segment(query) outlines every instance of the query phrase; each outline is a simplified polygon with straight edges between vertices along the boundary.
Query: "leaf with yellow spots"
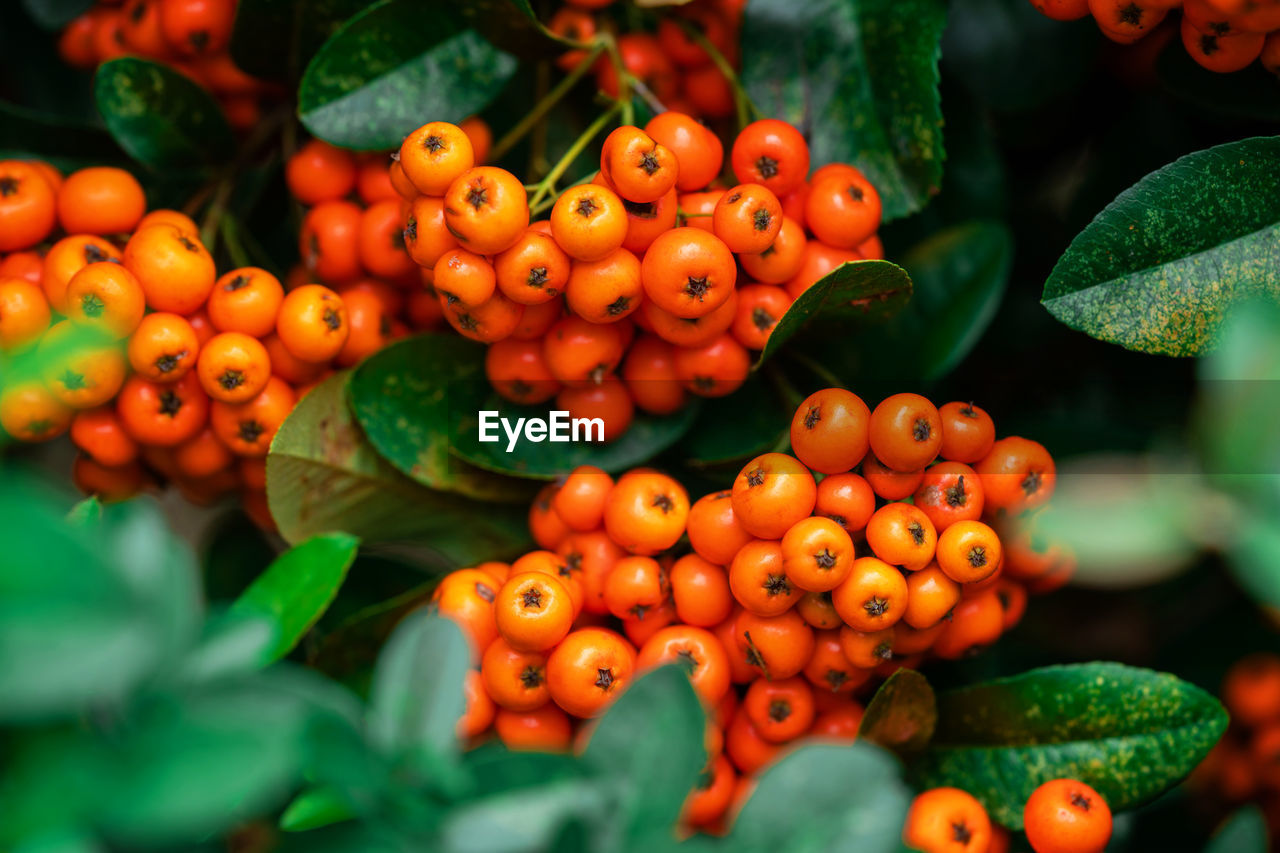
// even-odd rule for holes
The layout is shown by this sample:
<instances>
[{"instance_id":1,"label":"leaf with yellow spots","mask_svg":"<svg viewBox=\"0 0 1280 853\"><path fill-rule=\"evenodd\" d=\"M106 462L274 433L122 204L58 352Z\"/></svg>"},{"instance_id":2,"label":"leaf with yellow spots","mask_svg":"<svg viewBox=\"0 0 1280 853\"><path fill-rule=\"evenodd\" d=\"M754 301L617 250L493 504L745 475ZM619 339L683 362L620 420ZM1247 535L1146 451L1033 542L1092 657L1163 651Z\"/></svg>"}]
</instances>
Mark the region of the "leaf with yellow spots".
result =
<instances>
[{"instance_id":1,"label":"leaf with yellow spots","mask_svg":"<svg viewBox=\"0 0 1280 853\"><path fill-rule=\"evenodd\" d=\"M1061 322L1096 338L1148 353L1191 357L1212 349L1220 338L1223 321L1232 305L1249 298L1280 298L1280 137L1257 137L1190 154L1144 178L1109 204L1073 241L1047 280L1041 302Z\"/></svg>"},{"instance_id":2,"label":"leaf with yellow spots","mask_svg":"<svg viewBox=\"0 0 1280 853\"><path fill-rule=\"evenodd\" d=\"M1096 663L1048 667L938 695L938 724L929 747L912 769L913 780L922 787L955 786L970 792L982 802L994 820L1010 828L1021 829L1023 805L1034 790L1046 781L1066 777L1081 780L1095 788L1115 812L1149 801L1182 780L1201 761L1225 731L1229 718L1219 702L1206 692L1171 675L1112 663Z\"/></svg>"}]
</instances>

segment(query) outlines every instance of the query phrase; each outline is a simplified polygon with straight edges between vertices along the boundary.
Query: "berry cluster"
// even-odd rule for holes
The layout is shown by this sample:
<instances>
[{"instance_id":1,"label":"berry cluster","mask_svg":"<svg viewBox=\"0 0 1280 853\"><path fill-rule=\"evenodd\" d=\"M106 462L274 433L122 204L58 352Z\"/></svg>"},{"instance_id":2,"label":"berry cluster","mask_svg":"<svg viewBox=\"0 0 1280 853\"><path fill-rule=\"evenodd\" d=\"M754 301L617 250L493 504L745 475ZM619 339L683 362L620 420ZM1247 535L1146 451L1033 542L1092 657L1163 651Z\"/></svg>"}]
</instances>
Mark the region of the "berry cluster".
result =
<instances>
[{"instance_id":1,"label":"berry cluster","mask_svg":"<svg viewBox=\"0 0 1280 853\"><path fill-rule=\"evenodd\" d=\"M816 393L799 406L791 427L795 456L770 452L746 464L730 489L691 502L679 482L652 469L635 469L615 480L599 469L584 466L543 490L530 510L530 528L540 548L515 560L453 571L437 587L432 605L462 626L472 642L478 668L469 675L467 709L459 727L463 737L478 738L492 728L504 743L515 748L566 749L573 739L573 719L593 718L627 686L637 672L668 661L684 661L710 715L708 782L688 799L685 821L699 827L716 824L753 775L799 738L809 735L854 739L863 711L855 696L874 679L933 655L953 659L987 646L1021 618L1027 588L1001 574L1010 559L995 530L978 519L1009 519L1044 505L1054 488L1055 464L1043 447L1024 438L995 439L993 421L975 405L952 403L938 409L917 394L895 394L871 411L854 393L834 388Z\"/></svg>"},{"instance_id":2,"label":"berry cluster","mask_svg":"<svg viewBox=\"0 0 1280 853\"><path fill-rule=\"evenodd\" d=\"M735 108L733 87L717 61L737 66L738 38L744 4L741 0L705 0L672 8L659 19L655 32L633 31L616 35L617 58L624 72L643 85L652 97L670 109L709 120L731 116ZM554 13L547 26L552 32L566 39L591 45L610 22L600 17L597 10L612 4L612 0L597 2L575 0ZM614 99L620 96L618 66L602 55L591 66L598 88ZM562 70L571 71L590 59L589 51L584 48L567 51L556 60Z\"/></svg>"},{"instance_id":3,"label":"berry cluster","mask_svg":"<svg viewBox=\"0 0 1280 853\"><path fill-rule=\"evenodd\" d=\"M717 186L725 155L719 138L688 115L664 111L643 127L619 126L604 141L597 176L550 199L537 187L532 198L517 177L498 167L475 166L474 148L463 130L446 122L430 122L406 137L393 166L417 191L408 206L403 239L413 260L424 268L450 325L462 335L489 344L485 372L499 395L529 405L551 400L574 417L602 418L607 441L625 432L637 408L657 415L671 414L684 406L687 393L714 398L733 392L748 378L752 350L759 350L798 294L845 261L883 256L877 234L882 209L876 189L855 167L841 164L822 166L810 176L809 147L795 127L774 119L755 121L737 136L728 155L737 186ZM549 207L549 219L529 221Z\"/></svg>"},{"instance_id":4,"label":"berry cluster","mask_svg":"<svg viewBox=\"0 0 1280 853\"><path fill-rule=\"evenodd\" d=\"M1262 651L1240 659L1229 669L1222 685L1221 698L1230 715L1230 725L1227 733L1192 775L1192 782L1233 809L1246 802L1256 801L1264 810L1273 838L1280 834L1280 656Z\"/></svg>"},{"instance_id":5,"label":"berry cluster","mask_svg":"<svg viewBox=\"0 0 1280 853\"><path fill-rule=\"evenodd\" d=\"M218 100L231 126L241 131L253 127L261 117L261 98L273 93L269 86L240 70L228 51L238 0L114 0L97 0L96 5L70 22L62 32L58 45L60 57L74 67L91 69L104 62L129 54L167 64L208 90Z\"/></svg>"},{"instance_id":6,"label":"berry cluster","mask_svg":"<svg viewBox=\"0 0 1280 853\"><path fill-rule=\"evenodd\" d=\"M0 161L0 253L7 253L0 262L0 353L12 359L12 370L0 392L0 427L16 440L46 441L68 431L80 451L73 474L82 490L115 500L129 497L161 476L174 482L187 497L201 504L242 486L246 507L261 525L272 526L265 508L263 459L277 430L299 397L335 367L350 366L405 329L389 317L398 293L380 282L352 280L339 293L320 285L296 281L288 291L269 271L254 267L231 269L220 277L193 221L177 210L147 210L143 189L129 172L112 168L87 168L64 177L44 162Z\"/></svg>"},{"instance_id":7,"label":"berry cluster","mask_svg":"<svg viewBox=\"0 0 1280 853\"><path fill-rule=\"evenodd\" d=\"M1280 2L1276 0L1030 0L1033 6L1047 17L1063 21L1080 19L1091 15L1106 38L1122 44L1131 44L1159 31L1169 11L1181 9L1180 36L1186 51L1198 64L1211 71L1223 73L1242 70L1258 59L1269 72L1280 74Z\"/></svg>"}]
</instances>

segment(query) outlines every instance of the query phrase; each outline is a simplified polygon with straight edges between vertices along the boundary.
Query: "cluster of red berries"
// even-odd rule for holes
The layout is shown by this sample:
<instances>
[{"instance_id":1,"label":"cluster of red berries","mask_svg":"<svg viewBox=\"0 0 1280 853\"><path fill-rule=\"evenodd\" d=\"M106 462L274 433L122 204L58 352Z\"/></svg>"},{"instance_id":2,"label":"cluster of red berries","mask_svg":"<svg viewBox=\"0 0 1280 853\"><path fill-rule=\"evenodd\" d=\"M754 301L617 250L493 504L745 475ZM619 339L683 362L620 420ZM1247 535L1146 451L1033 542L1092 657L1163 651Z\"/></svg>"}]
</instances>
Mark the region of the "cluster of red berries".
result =
<instances>
[{"instance_id":1,"label":"cluster of red berries","mask_svg":"<svg viewBox=\"0 0 1280 853\"><path fill-rule=\"evenodd\" d=\"M1280 838L1280 654L1261 652L1239 659L1228 671L1221 688L1221 698L1230 715L1230 724L1227 732L1193 774L1192 782L1233 809L1249 801L1257 802L1266 815L1273 838Z\"/></svg>"},{"instance_id":2,"label":"cluster of red berries","mask_svg":"<svg viewBox=\"0 0 1280 853\"><path fill-rule=\"evenodd\" d=\"M720 140L687 114L664 111L642 128L619 126L604 140L598 175L559 194L547 219L532 222L527 189L510 171L477 165L473 147L464 131L446 122L430 122L406 137L393 166L416 190L405 217L404 242L440 299L445 319L462 335L489 344L485 372L498 394L516 403L533 404L551 400L574 417L601 418L607 441L626 431L637 409L662 416L683 408L688 393L712 398L733 393L747 378L753 357L798 295L843 262L883 255L877 235L882 210L876 188L853 166L833 163L810 173L809 147L797 129L779 120L760 120L746 127L735 139L728 159L738 184L725 189L717 185L725 159Z\"/></svg>"},{"instance_id":3,"label":"cluster of red berries","mask_svg":"<svg viewBox=\"0 0 1280 853\"><path fill-rule=\"evenodd\" d=\"M633 31L615 35L616 60L626 74L643 84L655 99L671 110L707 119L718 119L732 115L735 108L733 86L702 41L709 43L720 59L733 68L738 65L738 37L745 0L697 0L686 5L672 7L660 18L655 32ZM609 21L598 14L614 1L572 0L553 15L547 27L562 38L590 45L609 27ZM614 99L620 95L618 66L611 56L599 56L592 68L598 88ZM571 71L590 57L585 47L564 52L556 61L561 70Z\"/></svg>"},{"instance_id":4,"label":"cluster of red berries","mask_svg":"<svg viewBox=\"0 0 1280 853\"><path fill-rule=\"evenodd\" d=\"M60 37L58 47L61 58L74 67L91 69L104 62L124 56L135 56L167 64L202 86L217 98L231 126L241 131L252 127L260 120L262 99L276 94L272 87L240 70L228 51L238 0L97 0L97 4L67 24Z\"/></svg>"},{"instance_id":5,"label":"cluster of red berries","mask_svg":"<svg viewBox=\"0 0 1280 853\"><path fill-rule=\"evenodd\" d=\"M971 404L951 403L939 409L913 393L893 395L871 411L855 394L834 387L816 393L799 406L792 424L793 455L768 453L746 464L731 488L692 502L679 482L653 469L635 469L615 480L599 469L583 466L543 490L530 509L530 528L539 548L510 563L487 563L449 573L434 593L432 607L461 624L475 651L460 734L474 740L491 731L511 748L569 749L575 721L596 717L640 671L673 660L687 663L692 684L709 710L707 783L691 793L683 820L692 827L716 827L755 774L803 736L855 739L863 710L856 697L876 679L920 662L926 653L953 659L987 646L1022 617L1028 590L1003 574L1015 557L984 521L1012 518L1045 505L1055 485L1054 462L1041 445L1023 438L996 439L991 418Z\"/></svg>"},{"instance_id":6,"label":"cluster of red berries","mask_svg":"<svg viewBox=\"0 0 1280 853\"><path fill-rule=\"evenodd\" d=\"M1172 29L1161 27L1169 11L1181 10L1180 33L1185 50L1198 64L1211 71L1223 73L1242 70L1257 60L1270 72L1280 74L1280 0L1030 0L1035 8L1052 19L1066 21L1092 16L1105 37L1122 44L1131 44L1154 33L1163 33L1162 39L1172 38Z\"/></svg>"}]
</instances>

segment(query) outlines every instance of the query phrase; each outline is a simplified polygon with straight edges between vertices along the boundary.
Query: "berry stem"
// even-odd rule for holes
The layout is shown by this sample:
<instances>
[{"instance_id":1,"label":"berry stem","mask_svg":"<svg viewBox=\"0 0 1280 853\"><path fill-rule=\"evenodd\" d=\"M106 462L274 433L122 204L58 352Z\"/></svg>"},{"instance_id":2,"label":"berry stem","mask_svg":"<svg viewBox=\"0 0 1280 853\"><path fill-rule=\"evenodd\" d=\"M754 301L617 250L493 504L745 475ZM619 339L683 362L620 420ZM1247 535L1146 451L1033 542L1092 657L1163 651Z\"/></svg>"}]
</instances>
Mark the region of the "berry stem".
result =
<instances>
[{"instance_id":1,"label":"berry stem","mask_svg":"<svg viewBox=\"0 0 1280 853\"><path fill-rule=\"evenodd\" d=\"M238 222L231 216L221 216L220 231L228 253L233 263L238 267L246 267L251 265L252 263L240 239Z\"/></svg>"},{"instance_id":2,"label":"berry stem","mask_svg":"<svg viewBox=\"0 0 1280 853\"><path fill-rule=\"evenodd\" d=\"M750 123L751 117L760 115L759 111L751 101L732 65L723 54L692 21L679 20L680 25L694 42L704 49L718 69L730 84L734 94L737 123L740 131Z\"/></svg>"},{"instance_id":3,"label":"berry stem","mask_svg":"<svg viewBox=\"0 0 1280 853\"><path fill-rule=\"evenodd\" d=\"M495 163L530 131L542 121L550 110L556 105L591 68L600 55L607 49L603 41L595 42L583 60L554 87L514 126L500 139L493 146L489 159Z\"/></svg>"},{"instance_id":4,"label":"berry stem","mask_svg":"<svg viewBox=\"0 0 1280 853\"><path fill-rule=\"evenodd\" d=\"M613 105L596 119L580 136L543 179L539 182L538 187L529 201L529 206L531 213L539 212L539 205L554 189L555 184L574 161L599 133L609 124L622 108L621 102Z\"/></svg>"}]
</instances>

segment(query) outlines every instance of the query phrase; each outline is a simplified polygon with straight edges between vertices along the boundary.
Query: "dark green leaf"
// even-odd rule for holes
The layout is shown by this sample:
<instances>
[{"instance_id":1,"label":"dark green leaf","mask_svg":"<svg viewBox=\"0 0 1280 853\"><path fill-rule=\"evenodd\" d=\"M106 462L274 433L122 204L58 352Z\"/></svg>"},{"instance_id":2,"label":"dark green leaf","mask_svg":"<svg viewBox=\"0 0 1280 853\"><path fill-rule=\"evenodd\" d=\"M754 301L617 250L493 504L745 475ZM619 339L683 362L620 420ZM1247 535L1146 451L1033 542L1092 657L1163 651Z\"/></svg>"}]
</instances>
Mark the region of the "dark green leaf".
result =
<instances>
[{"instance_id":1,"label":"dark green leaf","mask_svg":"<svg viewBox=\"0 0 1280 853\"><path fill-rule=\"evenodd\" d=\"M261 663L265 665L281 658L290 652L323 614L337 594L355 557L359 541L356 537L341 533L318 535L294 547L279 557L253 583L233 605L234 614L266 616L274 625L274 641L270 647L263 649Z\"/></svg>"},{"instance_id":2,"label":"dark green leaf","mask_svg":"<svg viewBox=\"0 0 1280 853\"><path fill-rule=\"evenodd\" d=\"M915 780L923 787L958 786L981 800L995 821L1020 830L1024 803L1038 785L1058 777L1078 778L1098 790L1115 812L1147 802L1185 777L1201 761L1225 730L1228 716L1220 704L1204 691L1167 674L1107 662L1040 668L1023 674L940 694L938 724L933 740L913 770Z\"/></svg>"},{"instance_id":3,"label":"dark green leaf","mask_svg":"<svg viewBox=\"0 0 1280 853\"><path fill-rule=\"evenodd\" d=\"M940 185L943 161L942 118L938 88L938 44L947 16L941 0L815 0L798 5L792 0L752 0L745 9L742 36L742 78L749 95L765 115L787 120L801 129L809 139L814 165L848 161L862 169L880 193L886 220L919 210Z\"/></svg>"},{"instance_id":4,"label":"dark green leaf","mask_svg":"<svg viewBox=\"0 0 1280 853\"><path fill-rule=\"evenodd\" d=\"M228 160L234 151L234 139L221 108L208 92L189 78L167 65L133 57L122 57L102 64L95 75L94 89L97 106L110 133L124 150L136 160L157 170L214 165Z\"/></svg>"},{"instance_id":5,"label":"dark green leaf","mask_svg":"<svg viewBox=\"0 0 1280 853\"><path fill-rule=\"evenodd\" d=\"M1248 514L1243 520L1242 529L1237 532L1231 545L1229 564L1237 580L1250 596L1259 603L1274 608L1280 608L1280 531L1276 528L1273 515Z\"/></svg>"},{"instance_id":6,"label":"dark green leaf","mask_svg":"<svg viewBox=\"0 0 1280 853\"><path fill-rule=\"evenodd\" d=\"M405 753L427 762L456 756L460 750L456 727L464 709L463 681L470 664L471 652L468 641L457 624L421 608L403 620L393 633L378 659L370 700L368 730L371 740L390 753Z\"/></svg>"},{"instance_id":7,"label":"dark green leaf","mask_svg":"<svg viewBox=\"0 0 1280 853\"><path fill-rule=\"evenodd\" d=\"M820 853L838 850L865 853L896 853L910 796L901 780L898 766L890 754L870 744L856 742L849 745L801 745L763 772L752 794L739 813L725 842L734 851L794 851L798 853Z\"/></svg>"},{"instance_id":8,"label":"dark green leaf","mask_svg":"<svg viewBox=\"0 0 1280 853\"><path fill-rule=\"evenodd\" d=\"M516 60L495 48L466 25L452 5L439 4L426 11L417 0L385 0L352 17L323 46L308 65L299 90L299 118L313 134L334 144L364 150L384 150L397 147L408 133L428 120L459 121L485 108L515 72Z\"/></svg>"},{"instance_id":9,"label":"dark green leaf","mask_svg":"<svg viewBox=\"0 0 1280 853\"><path fill-rule=\"evenodd\" d=\"M813 318L840 323L855 319L882 320L902 309L911 299L913 284L907 272L897 265L884 260L863 260L844 263L803 292L794 302L775 327L757 361L757 367L779 350Z\"/></svg>"},{"instance_id":10,"label":"dark green leaf","mask_svg":"<svg viewBox=\"0 0 1280 853\"><path fill-rule=\"evenodd\" d=\"M924 747L932 736L937 722L937 704L933 689L923 675L913 670L899 669L879 687L868 705L859 727L858 736L900 754L917 752Z\"/></svg>"},{"instance_id":11,"label":"dark green leaf","mask_svg":"<svg viewBox=\"0 0 1280 853\"><path fill-rule=\"evenodd\" d=\"M324 636L308 660L308 664L335 678L344 678L372 660L394 628L406 615L427 602L436 585L434 581L410 590L391 599L367 607L352 614Z\"/></svg>"},{"instance_id":12,"label":"dark green leaf","mask_svg":"<svg viewBox=\"0 0 1280 853\"><path fill-rule=\"evenodd\" d=\"M1223 317L1233 304L1254 296L1274 300L1280 293L1280 269L1274 262L1275 243L1280 236L1280 137L1257 137L1190 154L1148 176L1116 198L1078 235L1058 262L1045 286L1042 302L1060 322L1097 338L1143 352L1180 356L1200 354L1218 344Z\"/></svg>"},{"instance_id":13,"label":"dark green leaf","mask_svg":"<svg viewBox=\"0 0 1280 853\"><path fill-rule=\"evenodd\" d=\"M1268 849L1268 835L1266 821L1260 809L1256 806L1247 806L1236 812L1214 835L1203 853L1265 853Z\"/></svg>"},{"instance_id":14,"label":"dark green leaf","mask_svg":"<svg viewBox=\"0 0 1280 853\"><path fill-rule=\"evenodd\" d=\"M450 812L441 830L441 849L450 853L541 853L546 850L569 853L576 848L564 846L562 834L565 827L575 823L589 827L590 838L597 839L606 837L617 818L607 791L598 781L579 779L559 779L540 786L484 797L461 804ZM663 832L670 836L670 827L663 827ZM599 844L595 849L608 849Z\"/></svg>"},{"instance_id":15,"label":"dark green leaf","mask_svg":"<svg viewBox=\"0 0 1280 853\"><path fill-rule=\"evenodd\" d=\"M343 531L359 537L366 542L420 542L436 554L435 564L457 565L510 555L519 551L528 541L523 510L484 506L451 495L427 490L396 471L367 442L346 404L347 373L328 378L299 402L276 436L267 463L268 496L273 516L285 540L298 543L317 533Z\"/></svg>"},{"instance_id":16,"label":"dark green leaf","mask_svg":"<svg viewBox=\"0 0 1280 853\"><path fill-rule=\"evenodd\" d=\"M0 102L0 155L7 157L26 157L46 160L61 169L74 169L92 165L117 165L128 161L126 156L109 133L100 127L37 112L14 104Z\"/></svg>"},{"instance_id":17,"label":"dark green leaf","mask_svg":"<svg viewBox=\"0 0 1280 853\"><path fill-rule=\"evenodd\" d=\"M308 0L304 4L293 0L240 0L230 46L230 52L237 65L248 73L261 78L284 81L297 79L306 65L327 39L334 35L346 20L369 5L369 0Z\"/></svg>"},{"instance_id":18,"label":"dark green leaf","mask_svg":"<svg viewBox=\"0 0 1280 853\"><path fill-rule=\"evenodd\" d=\"M788 421L779 415L784 409L776 392L756 373L739 390L722 399L704 400L698 416L678 445L679 452L693 465L704 467L749 458L772 449L787 435Z\"/></svg>"},{"instance_id":19,"label":"dark green leaf","mask_svg":"<svg viewBox=\"0 0 1280 853\"><path fill-rule=\"evenodd\" d=\"M911 377L938 378L953 370L974 347L994 317L1009 280L1013 250L1012 237L1002 224L972 222L943 229L908 251L899 260L909 273L913 284L912 298L906 308L882 326L867 329L858 339L858 351L869 359L869 354L891 350L897 354L895 369Z\"/></svg>"},{"instance_id":20,"label":"dark green leaf","mask_svg":"<svg viewBox=\"0 0 1280 853\"><path fill-rule=\"evenodd\" d=\"M1215 115L1274 122L1280 121L1280 99L1277 95L1276 76L1256 63L1245 69L1229 74L1211 72L1195 62L1185 50L1180 50L1175 47L1164 50L1156 60L1156 74L1166 90L1195 108Z\"/></svg>"},{"instance_id":21,"label":"dark green leaf","mask_svg":"<svg viewBox=\"0 0 1280 853\"><path fill-rule=\"evenodd\" d=\"M354 816L347 801L342 795L330 788L309 788L298 795L286 808L279 821L280 828L288 832L298 832L315 829L348 820Z\"/></svg>"},{"instance_id":22,"label":"dark green leaf","mask_svg":"<svg viewBox=\"0 0 1280 853\"><path fill-rule=\"evenodd\" d=\"M471 0L460 8L467 21L495 45L518 56L535 59L553 55L573 45L572 41L556 36L540 21L528 0Z\"/></svg>"},{"instance_id":23,"label":"dark green leaf","mask_svg":"<svg viewBox=\"0 0 1280 853\"><path fill-rule=\"evenodd\" d=\"M619 472L641 464L677 442L690 428L698 412L698 401L692 401L677 413L663 417L637 413L628 429L618 438L605 444L576 441L560 443L534 442L523 436L509 451L510 443L497 418L506 418L513 429L519 429L521 419L540 419L549 423L554 405L520 406L501 399L486 383L466 382L451 387L449 414L452 426L450 452L459 459L483 469L527 478L550 479L563 475L579 465L592 465L610 472ZM490 412L488 435L497 440L483 443L480 439L480 412ZM570 424L566 415L561 428L569 435Z\"/></svg>"},{"instance_id":24,"label":"dark green leaf","mask_svg":"<svg viewBox=\"0 0 1280 853\"><path fill-rule=\"evenodd\" d=\"M81 14L87 11L93 4L93 0L23 0L23 5L27 12L41 27L51 30L59 29Z\"/></svg>"},{"instance_id":25,"label":"dark green leaf","mask_svg":"<svg viewBox=\"0 0 1280 853\"><path fill-rule=\"evenodd\" d=\"M467 770L473 781L472 793L476 795L500 793L538 785L555 780L580 777L585 773L583 764L573 755L562 753L546 753L508 750L500 741L491 741L467 752L464 759Z\"/></svg>"},{"instance_id":26,"label":"dark green leaf","mask_svg":"<svg viewBox=\"0 0 1280 853\"><path fill-rule=\"evenodd\" d=\"M609 708L596 725L581 759L604 780L621 780L625 785L614 831L633 841L644 836L662 840L668 836L707 759L705 747L706 715L683 667L668 664L640 677Z\"/></svg>"},{"instance_id":27,"label":"dark green leaf","mask_svg":"<svg viewBox=\"0 0 1280 853\"><path fill-rule=\"evenodd\" d=\"M450 454L451 444L463 440L450 424L471 403L466 397L478 388L489 388L483 372L483 348L453 333L420 335L392 344L363 361L353 373L350 386L351 403L359 424L377 451L404 474L428 487L491 500L525 502L530 494L526 485L478 469Z\"/></svg>"}]
</instances>

